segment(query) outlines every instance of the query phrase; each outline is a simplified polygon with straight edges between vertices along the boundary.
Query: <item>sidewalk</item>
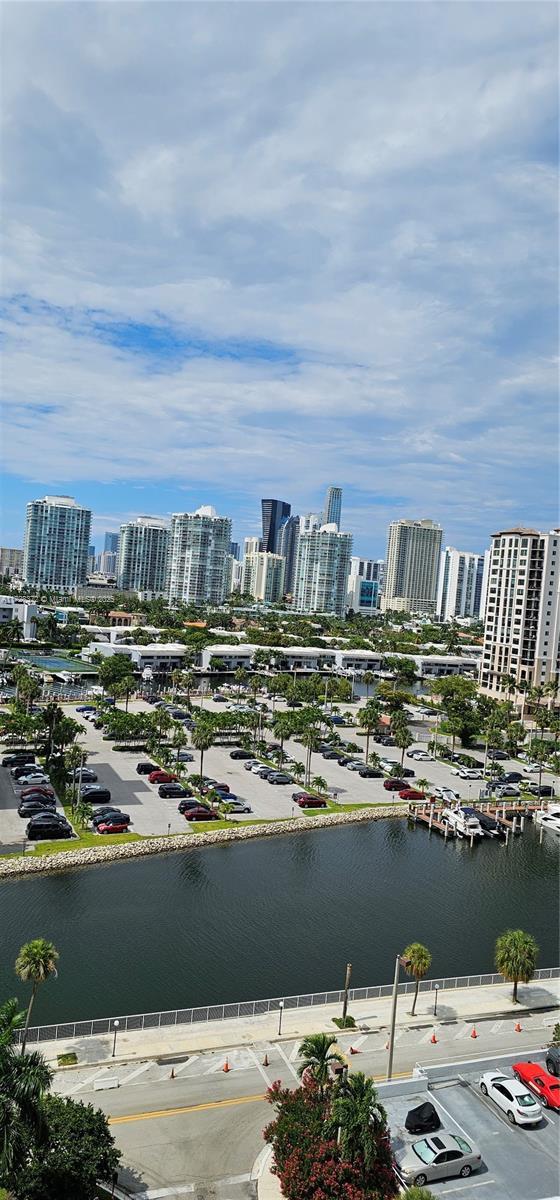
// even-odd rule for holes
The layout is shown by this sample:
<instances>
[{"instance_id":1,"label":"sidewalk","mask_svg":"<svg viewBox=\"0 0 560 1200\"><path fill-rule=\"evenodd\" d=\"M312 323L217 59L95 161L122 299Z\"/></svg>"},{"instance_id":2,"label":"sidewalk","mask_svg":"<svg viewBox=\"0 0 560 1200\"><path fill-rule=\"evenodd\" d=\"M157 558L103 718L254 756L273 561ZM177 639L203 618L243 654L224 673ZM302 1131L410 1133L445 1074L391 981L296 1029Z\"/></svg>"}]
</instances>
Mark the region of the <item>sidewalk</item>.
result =
<instances>
[{"instance_id":1,"label":"sidewalk","mask_svg":"<svg viewBox=\"0 0 560 1200\"><path fill-rule=\"evenodd\" d=\"M196 1053L205 1050L225 1049L265 1041L293 1040L320 1031L337 1032L332 1017L340 1016L341 1008L339 1004L284 1010L280 1038L278 1011L258 1016L117 1033L114 1061L123 1062ZM415 1018L410 1017L411 994L399 997L397 1027L436 1027L451 1020L475 1020L493 1016L518 1018L525 1012L558 1007L560 1000L560 979L519 986L519 1004L512 1004L512 984L503 983L474 988L438 990L437 1021L433 1019L434 992L419 993ZM80 1066L102 1064L112 1061L113 1034L42 1042L38 1046L48 1062L56 1065L58 1054L75 1051ZM362 1032L389 1028L391 997L355 1002L350 1005L349 1012ZM29 1050L37 1044L29 1042Z\"/></svg>"}]
</instances>

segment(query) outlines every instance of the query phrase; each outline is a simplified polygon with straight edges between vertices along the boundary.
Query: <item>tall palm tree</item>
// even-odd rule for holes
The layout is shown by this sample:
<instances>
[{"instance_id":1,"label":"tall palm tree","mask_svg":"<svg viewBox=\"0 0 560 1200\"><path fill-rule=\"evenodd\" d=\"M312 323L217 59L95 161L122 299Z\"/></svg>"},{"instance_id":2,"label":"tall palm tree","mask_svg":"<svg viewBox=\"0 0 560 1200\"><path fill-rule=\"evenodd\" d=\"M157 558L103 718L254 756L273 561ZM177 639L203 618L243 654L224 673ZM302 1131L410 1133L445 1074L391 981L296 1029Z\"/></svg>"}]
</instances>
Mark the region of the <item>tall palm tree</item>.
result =
<instances>
[{"instance_id":1,"label":"tall palm tree","mask_svg":"<svg viewBox=\"0 0 560 1200\"><path fill-rule=\"evenodd\" d=\"M19 1001L15 998L10 998L0 1005L0 1047L13 1044L16 1039L16 1034L25 1022L25 1012L21 1011L19 1007Z\"/></svg>"},{"instance_id":2,"label":"tall palm tree","mask_svg":"<svg viewBox=\"0 0 560 1200\"><path fill-rule=\"evenodd\" d=\"M425 977L431 965L432 957L430 952L422 943L411 943L405 949L403 953L403 960L407 973L415 978L416 983L412 1008L411 1015L414 1016L416 1006L420 980Z\"/></svg>"},{"instance_id":3,"label":"tall palm tree","mask_svg":"<svg viewBox=\"0 0 560 1200\"><path fill-rule=\"evenodd\" d=\"M327 782L323 777L319 776L315 776L311 781L311 785L317 792L322 793L326 792L328 786Z\"/></svg>"},{"instance_id":4,"label":"tall palm tree","mask_svg":"<svg viewBox=\"0 0 560 1200\"><path fill-rule=\"evenodd\" d=\"M519 929L506 931L498 937L495 947L495 963L497 971L507 980L513 982L513 1002L518 1003L518 982L528 983L533 977L539 952L539 947L532 935Z\"/></svg>"},{"instance_id":5,"label":"tall palm tree","mask_svg":"<svg viewBox=\"0 0 560 1200\"><path fill-rule=\"evenodd\" d=\"M290 736L293 731L294 723L294 719L292 715L284 712L279 712L273 717L272 724L272 728L275 735L278 739L280 743L280 766L282 766L283 756L284 741Z\"/></svg>"},{"instance_id":6,"label":"tall palm tree","mask_svg":"<svg viewBox=\"0 0 560 1200\"><path fill-rule=\"evenodd\" d=\"M303 744L306 748L307 753L306 757L305 778L307 784L309 781L311 770L311 759L312 753L318 749L320 742L319 735L317 729L314 725L309 725L303 734L301 739Z\"/></svg>"},{"instance_id":7,"label":"tall palm tree","mask_svg":"<svg viewBox=\"0 0 560 1200\"><path fill-rule=\"evenodd\" d=\"M366 687L366 705L369 699L369 692L370 688L375 682L375 678L374 674L370 671L365 671L362 676L362 681Z\"/></svg>"},{"instance_id":8,"label":"tall palm tree","mask_svg":"<svg viewBox=\"0 0 560 1200\"><path fill-rule=\"evenodd\" d=\"M42 938L32 940L21 947L15 963L15 971L20 980L32 983L32 990L28 1006L22 1040L21 1049L22 1055L25 1050L31 1014L37 991L40 984L45 982L51 973L56 975L56 965L59 955L53 943Z\"/></svg>"},{"instance_id":9,"label":"tall palm tree","mask_svg":"<svg viewBox=\"0 0 560 1200\"><path fill-rule=\"evenodd\" d=\"M332 1034L319 1033L312 1035L308 1035L301 1043L299 1049L299 1055L302 1061L298 1069L300 1079L307 1070L313 1077L318 1086L320 1094L324 1095L325 1089L330 1079L330 1066L336 1063L342 1064L345 1060L339 1051L332 1049L336 1043L336 1036Z\"/></svg>"},{"instance_id":10,"label":"tall palm tree","mask_svg":"<svg viewBox=\"0 0 560 1200\"><path fill-rule=\"evenodd\" d=\"M17 1053L14 1045L4 1040L0 1045L0 1129L2 1133L0 1140L0 1184L11 1184L26 1160L31 1140L35 1151L45 1143L47 1132L43 1102L43 1097L50 1087L53 1074L40 1053L36 1051L23 1055Z\"/></svg>"},{"instance_id":11,"label":"tall palm tree","mask_svg":"<svg viewBox=\"0 0 560 1200\"><path fill-rule=\"evenodd\" d=\"M386 1128L387 1122L386 1112L379 1100L374 1082L362 1072L356 1072L346 1077L343 1085L336 1090L331 1107L331 1115L328 1123L329 1131L334 1133L339 1131L341 1152L344 1159L354 1163L363 1169L364 1175L363 1183L368 1183L367 1176L378 1157L378 1140Z\"/></svg>"},{"instance_id":12,"label":"tall palm tree","mask_svg":"<svg viewBox=\"0 0 560 1200\"><path fill-rule=\"evenodd\" d=\"M299 762L294 762L290 767L290 772L297 781L301 781L305 776L305 767L303 763Z\"/></svg>"},{"instance_id":13,"label":"tall palm tree","mask_svg":"<svg viewBox=\"0 0 560 1200\"><path fill-rule=\"evenodd\" d=\"M213 746L215 738L215 730L213 725L206 721L199 723L192 733L192 744L200 753L200 776L202 781L204 753Z\"/></svg>"},{"instance_id":14,"label":"tall palm tree","mask_svg":"<svg viewBox=\"0 0 560 1200\"><path fill-rule=\"evenodd\" d=\"M369 746L371 734L377 730L381 713L381 707L378 702L373 700L367 702L360 716L361 727L366 731L366 739L365 758L367 763L369 752Z\"/></svg>"},{"instance_id":15,"label":"tall palm tree","mask_svg":"<svg viewBox=\"0 0 560 1200\"><path fill-rule=\"evenodd\" d=\"M415 785L421 792L425 793L430 787L430 782L426 777L422 777L417 779Z\"/></svg>"}]
</instances>

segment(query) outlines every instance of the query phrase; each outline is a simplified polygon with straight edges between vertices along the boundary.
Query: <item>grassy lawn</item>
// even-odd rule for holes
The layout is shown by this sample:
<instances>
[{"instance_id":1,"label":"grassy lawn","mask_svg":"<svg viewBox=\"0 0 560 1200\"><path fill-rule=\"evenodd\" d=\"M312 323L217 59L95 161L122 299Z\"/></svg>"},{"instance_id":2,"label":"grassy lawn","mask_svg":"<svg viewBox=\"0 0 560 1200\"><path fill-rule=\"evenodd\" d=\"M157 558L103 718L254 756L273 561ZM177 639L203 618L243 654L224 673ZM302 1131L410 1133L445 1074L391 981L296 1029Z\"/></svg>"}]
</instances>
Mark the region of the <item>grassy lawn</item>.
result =
<instances>
[{"instance_id":1,"label":"grassy lawn","mask_svg":"<svg viewBox=\"0 0 560 1200\"><path fill-rule=\"evenodd\" d=\"M97 847L101 845L122 844L128 842L143 840L141 836L136 834L118 834L105 837L86 830L81 833L78 837L68 841L58 840L51 842L42 842L37 844L31 849L27 849L25 857L30 855L37 856L49 855Z\"/></svg>"}]
</instances>

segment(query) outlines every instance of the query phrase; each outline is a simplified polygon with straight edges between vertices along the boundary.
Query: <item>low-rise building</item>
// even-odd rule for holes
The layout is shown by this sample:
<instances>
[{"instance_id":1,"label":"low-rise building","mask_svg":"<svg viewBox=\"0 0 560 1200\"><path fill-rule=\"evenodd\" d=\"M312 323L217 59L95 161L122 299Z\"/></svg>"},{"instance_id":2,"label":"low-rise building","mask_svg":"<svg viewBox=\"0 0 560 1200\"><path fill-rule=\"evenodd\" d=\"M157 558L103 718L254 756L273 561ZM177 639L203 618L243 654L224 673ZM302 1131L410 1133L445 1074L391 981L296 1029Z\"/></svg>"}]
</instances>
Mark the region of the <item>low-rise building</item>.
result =
<instances>
[{"instance_id":1,"label":"low-rise building","mask_svg":"<svg viewBox=\"0 0 560 1200\"><path fill-rule=\"evenodd\" d=\"M9 595L10 596L0 596L0 626L16 621L20 622L22 640L26 641L35 638L39 613L38 606L33 602Z\"/></svg>"},{"instance_id":2,"label":"low-rise building","mask_svg":"<svg viewBox=\"0 0 560 1200\"><path fill-rule=\"evenodd\" d=\"M184 658L189 648L179 643L157 643L146 645L125 645L114 641L110 643L92 642L83 653L83 657L91 659L93 653L98 653L105 657L111 657L117 654L125 655L129 658L133 669L140 671L149 668L157 672L167 672L182 668Z\"/></svg>"}]
</instances>

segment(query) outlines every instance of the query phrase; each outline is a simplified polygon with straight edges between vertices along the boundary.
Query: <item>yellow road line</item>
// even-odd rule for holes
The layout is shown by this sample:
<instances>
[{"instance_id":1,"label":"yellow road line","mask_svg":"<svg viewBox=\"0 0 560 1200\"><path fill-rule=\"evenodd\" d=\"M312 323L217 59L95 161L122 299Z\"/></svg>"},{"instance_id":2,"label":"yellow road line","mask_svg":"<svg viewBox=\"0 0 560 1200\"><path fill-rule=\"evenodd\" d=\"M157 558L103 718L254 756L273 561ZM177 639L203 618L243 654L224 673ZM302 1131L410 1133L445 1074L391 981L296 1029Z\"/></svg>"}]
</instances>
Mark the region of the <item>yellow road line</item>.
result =
<instances>
[{"instance_id":1,"label":"yellow road line","mask_svg":"<svg viewBox=\"0 0 560 1200\"><path fill-rule=\"evenodd\" d=\"M110 1117L108 1121L111 1125L142 1120L158 1119L219 1108L232 1106L265 1100L263 1092L258 1094L221 1100L163 1110L157 1110Z\"/></svg>"}]
</instances>

